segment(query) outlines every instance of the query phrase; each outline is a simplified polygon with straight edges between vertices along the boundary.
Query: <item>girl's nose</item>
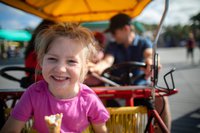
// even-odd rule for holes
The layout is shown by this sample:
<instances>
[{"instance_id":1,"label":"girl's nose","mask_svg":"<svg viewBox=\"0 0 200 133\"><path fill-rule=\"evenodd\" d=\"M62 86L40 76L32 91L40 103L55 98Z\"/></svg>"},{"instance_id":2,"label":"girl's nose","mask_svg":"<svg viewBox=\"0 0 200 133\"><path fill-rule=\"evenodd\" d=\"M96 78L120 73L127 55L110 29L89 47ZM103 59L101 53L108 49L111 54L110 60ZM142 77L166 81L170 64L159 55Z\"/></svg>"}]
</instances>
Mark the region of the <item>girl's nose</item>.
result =
<instances>
[{"instance_id":1,"label":"girl's nose","mask_svg":"<svg viewBox=\"0 0 200 133\"><path fill-rule=\"evenodd\" d=\"M66 67L67 68L65 63L58 63L56 66L56 71L59 72L66 72L67 71Z\"/></svg>"}]
</instances>

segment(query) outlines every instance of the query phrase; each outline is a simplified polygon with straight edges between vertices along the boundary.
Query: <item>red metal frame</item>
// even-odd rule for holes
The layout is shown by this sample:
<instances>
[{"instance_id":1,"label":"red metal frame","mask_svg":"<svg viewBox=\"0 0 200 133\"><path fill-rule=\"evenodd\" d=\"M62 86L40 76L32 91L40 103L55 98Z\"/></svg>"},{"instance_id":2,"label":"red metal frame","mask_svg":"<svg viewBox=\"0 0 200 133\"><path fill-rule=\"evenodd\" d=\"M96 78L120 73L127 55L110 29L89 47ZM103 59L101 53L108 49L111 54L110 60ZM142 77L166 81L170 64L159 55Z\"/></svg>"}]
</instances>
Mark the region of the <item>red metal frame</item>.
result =
<instances>
[{"instance_id":1,"label":"red metal frame","mask_svg":"<svg viewBox=\"0 0 200 133\"><path fill-rule=\"evenodd\" d=\"M108 87L108 89L104 89L107 87L100 87L96 88L94 87L93 89L96 93L101 99L106 99L121 98L126 100L126 106L134 106L134 99L137 98L144 99L151 98L152 94L151 95L152 91L151 88L139 89L129 90L109 90L113 88L112 87ZM168 133L170 132L167 127L158 113L155 108L151 109L147 107L148 111L148 118L155 118L157 121L159 125L159 126L163 132L164 133ZM156 89L156 93L155 93L157 97L164 96L169 96L174 94L178 92L178 90L176 89L172 90L162 89ZM150 121L148 128L149 133L154 133L153 123ZM135 88L135 86L132 87Z\"/></svg>"},{"instance_id":2,"label":"red metal frame","mask_svg":"<svg viewBox=\"0 0 200 133\"><path fill-rule=\"evenodd\" d=\"M149 87L143 89L139 88L140 89L131 89L131 86L122 86L120 87L94 87L92 88L99 97L101 99L114 99L116 98L125 99L126 103L126 106L134 106L134 99L137 98L143 99L146 98L146 99L151 97L151 88L147 88ZM13 98L14 100L14 102L11 107L14 107L16 100L19 99L25 90L23 89L0 89L0 98L3 99ZM166 126L158 113L155 109L148 109L147 107L148 111L148 117L151 117L156 119L163 132L167 133L169 132ZM168 96L174 94L178 92L177 89L171 90L172 91L161 89L156 89L156 96ZM154 132L154 129L151 122L150 125L148 129L149 132L152 133ZM114 90L117 88L123 88L118 90ZM132 86L133 88L137 88L136 86ZM161 93L163 94L160 94Z\"/></svg>"}]
</instances>

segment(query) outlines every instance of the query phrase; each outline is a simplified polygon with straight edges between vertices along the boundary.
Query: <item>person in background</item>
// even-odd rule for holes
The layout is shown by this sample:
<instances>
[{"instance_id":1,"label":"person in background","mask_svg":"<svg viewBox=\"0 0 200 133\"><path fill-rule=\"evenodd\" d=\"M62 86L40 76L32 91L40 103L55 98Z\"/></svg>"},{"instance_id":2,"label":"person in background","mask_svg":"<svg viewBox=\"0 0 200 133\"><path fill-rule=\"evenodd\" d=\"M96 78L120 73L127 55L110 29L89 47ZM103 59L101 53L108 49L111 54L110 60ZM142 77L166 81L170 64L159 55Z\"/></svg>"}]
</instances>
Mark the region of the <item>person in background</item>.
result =
<instances>
[{"instance_id":1,"label":"person in background","mask_svg":"<svg viewBox=\"0 0 200 133\"><path fill-rule=\"evenodd\" d=\"M144 38L140 36L135 33L134 28L131 24L131 17L125 14L121 13L114 16L110 19L110 24L108 30L107 28L107 32L110 32L115 40L115 41L108 44L105 50L105 52L104 59L97 63L90 66L90 71L98 74L101 75L104 70L110 67L114 64L118 64L120 63L134 61L141 62L145 62L147 66L145 70L136 70L133 72L135 75L144 73L147 75L146 76L139 79L134 82L130 83L133 85L149 85L150 83L149 76L150 78L151 72L151 66L153 63L152 59L153 53L152 46L153 46L152 42L148 39ZM169 108L168 99L164 96L165 106L164 110L161 116L163 120L169 129L170 131L171 125L171 116ZM159 97L157 97L155 102L157 111L160 112L162 111L163 99ZM140 104L141 104L142 100L138 99L133 103ZM119 72L121 71L116 71L118 72L112 74L118 75L122 74ZM161 66L160 61L159 63L159 69ZM118 83L123 85L125 85L122 83Z\"/></svg>"},{"instance_id":2,"label":"person in background","mask_svg":"<svg viewBox=\"0 0 200 133\"><path fill-rule=\"evenodd\" d=\"M7 132L16 132L20 133L26 122L31 118L34 120L33 127L37 132L44 133L48 132L48 129L44 117L56 114L63 114L61 129L61 133L72 132L81 132L91 124L96 133L106 133L107 129L105 123L109 118L109 114L101 101L92 89L82 83L88 71L87 62L91 60L96 52L96 46L92 32L88 29L74 23L59 23L61 24L56 24L40 32L37 36L35 41L37 58L42 70L42 74L44 79L37 82L30 86L23 95L12 111L11 115L2 130L2 133Z\"/></svg>"},{"instance_id":3,"label":"person in background","mask_svg":"<svg viewBox=\"0 0 200 133\"><path fill-rule=\"evenodd\" d=\"M99 47L99 51L98 52L97 57L94 58L93 61L95 63L99 62L102 58L103 60L104 54L104 50L106 46L105 42L106 44L106 39L104 34L100 32L96 31L94 31L94 36L97 43Z\"/></svg>"},{"instance_id":4,"label":"person in background","mask_svg":"<svg viewBox=\"0 0 200 133\"><path fill-rule=\"evenodd\" d=\"M25 50L25 57L24 55L25 59L25 67L27 68L31 68L38 71L38 72L42 70L41 69L39 65L38 67L37 57L36 53L34 49L35 45L35 39L37 35L41 30L45 29L54 24L56 24L56 22L44 19L44 20L41 21L41 22L36 28L33 33L32 37ZM31 75L31 74L27 72L26 75L27 77L31 76L31 77L32 83L36 81L38 81L44 78L42 76L41 74L37 74L36 78L34 73Z\"/></svg>"},{"instance_id":5,"label":"person in background","mask_svg":"<svg viewBox=\"0 0 200 133\"><path fill-rule=\"evenodd\" d=\"M187 52L187 57L188 61L191 55L191 63L194 64L194 55L195 41L194 35L191 31L189 34L189 39L188 39L186 44Z\"/></svg>"},{"instance_id":6,"label":"person in background","mask_svg":"<svg viewBox=\"0 0 200 133\"><path fill-rule=\"evenodd\" d=\"M200 53L200 41L199 40L197 44L198 44L198 48ZM199 64L200 64L200 58L199 58ZM199 55L200 55L200 54ZM200 56L199 56L200 57Z\"/></svg>"},{"instance_id":7,"label":"person in background","mask_svg":"<svg viewBox=\"0 0 200 133\"><path fill-rule=\"evenodd\" d=\"M98 46L96 47L99 49L96 55L95 54L93 60L92 58L92 63L96 64L97 63L103 59L104 55L105 42L105 38L104 34L100 32L94 31L93 34L94 32L94 36ZM98 86L104 86L104 82L100 80L95 77L89 72L88 73L84 81L85 84L91 87Z\"/></svg>"}]
</instances>

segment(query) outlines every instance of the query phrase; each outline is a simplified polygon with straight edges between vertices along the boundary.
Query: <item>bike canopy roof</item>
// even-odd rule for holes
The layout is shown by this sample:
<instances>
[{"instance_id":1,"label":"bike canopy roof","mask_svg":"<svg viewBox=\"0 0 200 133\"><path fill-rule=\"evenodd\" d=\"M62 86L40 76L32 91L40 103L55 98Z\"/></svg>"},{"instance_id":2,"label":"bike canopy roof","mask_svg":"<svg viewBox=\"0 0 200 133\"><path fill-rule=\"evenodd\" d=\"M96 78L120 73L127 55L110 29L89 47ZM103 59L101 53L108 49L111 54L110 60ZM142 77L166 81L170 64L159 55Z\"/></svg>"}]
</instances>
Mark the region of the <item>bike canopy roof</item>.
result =
<instances>
[{"instance_id":1,"label":"bike canopy roof","mask_svg":"<svg viewBox=\"0 0 200 133\"><path fill-rule=\"evenodd\" d=\"M133 18L139 15L142 11L152 0L0 0L2 2L6 4L16 8L24 11L28 13L33 14L42 18L60 22L68 21L73 22L83 22L102 21L109 20L110 18L116 14L121 12L125 13L129 15Z\"/></svg>"}]
</instances>

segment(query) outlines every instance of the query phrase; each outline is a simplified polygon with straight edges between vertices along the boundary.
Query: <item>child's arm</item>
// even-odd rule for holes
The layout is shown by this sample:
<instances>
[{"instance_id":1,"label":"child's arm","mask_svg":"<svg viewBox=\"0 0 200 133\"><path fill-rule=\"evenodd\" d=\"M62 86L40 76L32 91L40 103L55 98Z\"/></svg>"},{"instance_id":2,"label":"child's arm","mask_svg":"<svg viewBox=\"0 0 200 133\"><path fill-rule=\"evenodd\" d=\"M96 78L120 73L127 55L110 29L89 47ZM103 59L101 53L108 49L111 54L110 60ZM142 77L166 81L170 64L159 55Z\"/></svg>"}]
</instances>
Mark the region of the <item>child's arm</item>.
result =
<instances>
[{"instance_id":1,"label":"child's arm","mask_svg":"<svg viewBox=\"0 0 200 133\"><path fill-rule=\"evenodd\" d=\"M93 130L94 128L95 133L107 133L107 128L105 123L100 123L102 124L92 124Z\"/></svg>"},{"instance_id":2,"label":"child's arm","mask_svg":"<svg viewBox=\"0 0 200 133\"><path fill-rule=\"evenodd\" d=\"M9 118L3 127L1 131L1 133L20 133L25 124L25 122L17 120L11 117L9 117Z\"/></svg>"}]
</instances>

